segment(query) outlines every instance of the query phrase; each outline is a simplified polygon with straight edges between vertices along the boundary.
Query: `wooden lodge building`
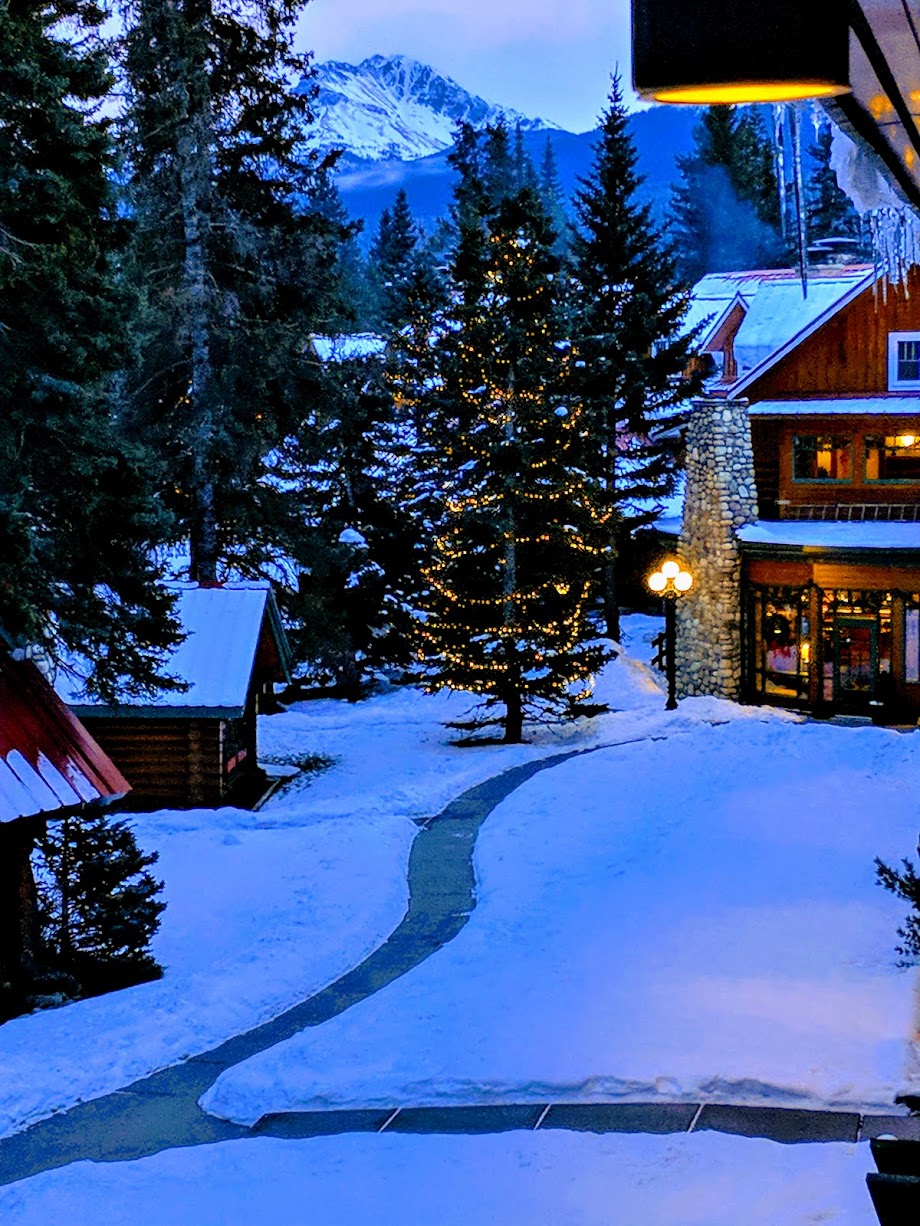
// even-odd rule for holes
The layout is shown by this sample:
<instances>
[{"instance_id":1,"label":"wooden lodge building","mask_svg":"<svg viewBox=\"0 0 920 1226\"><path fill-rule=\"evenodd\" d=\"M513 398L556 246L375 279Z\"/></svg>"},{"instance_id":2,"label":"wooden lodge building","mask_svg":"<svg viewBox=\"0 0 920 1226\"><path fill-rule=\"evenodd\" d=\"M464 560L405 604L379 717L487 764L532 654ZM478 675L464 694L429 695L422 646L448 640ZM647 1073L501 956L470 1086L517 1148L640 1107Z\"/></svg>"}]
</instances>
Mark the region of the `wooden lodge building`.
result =
<instances>
[{"instance_id":1,"label":"wooden lodge building","mask_svg":"<svg viewBox=\"0 0 920 1226\"><path fill-rule=\"evenodd\" d=\"M176 615L186 636L163 668L164 673L181 681L183 689L160 691L146 698L127 697L111 706L87 698L78 673L59 673L56 689L122 771L132 786L132 803L149 807L212 807L230 803L251 804L264 789L264 776L257 763L257 715L273 707L274 683L290 680L288 648L275 601L268 584L243 583L218 586L177 585Z\"/></svg>"},{"instance_id":2,"label":"wooden lodge building","mask_svg":"<svg viewBox=\"0 0 920 1226\"><path fill-rule=\"evenodd\" d=\"M702 347L712 371L705 398L694 403L687 439L687 481L680 549L699 581L680 605L679 683L684 693L710 693L818 712L870 715L885 722L916 721L920 713L920 269L915 268L905 289L880 282L873 267L845 265L812 270L805 298L798 274L787 270L706 276L696 287L690 323L703 321Z\"/></svg>"},{"instance_id":3,"label":"wooden lodge building","mask_svg":"<svg viewBox=\"0 0 920 1226\"><path fill-rule=\"evenodd\" d=\"M32 849L47 820L61 818L90 806L108 804L130 791L126 780L62 701L30 660L15 660L5 654L0 657L0 1021L4 1013L4 996L15 993L37 949L34 916L35 888L30 863Z\"/></svg>"}]
</instances>

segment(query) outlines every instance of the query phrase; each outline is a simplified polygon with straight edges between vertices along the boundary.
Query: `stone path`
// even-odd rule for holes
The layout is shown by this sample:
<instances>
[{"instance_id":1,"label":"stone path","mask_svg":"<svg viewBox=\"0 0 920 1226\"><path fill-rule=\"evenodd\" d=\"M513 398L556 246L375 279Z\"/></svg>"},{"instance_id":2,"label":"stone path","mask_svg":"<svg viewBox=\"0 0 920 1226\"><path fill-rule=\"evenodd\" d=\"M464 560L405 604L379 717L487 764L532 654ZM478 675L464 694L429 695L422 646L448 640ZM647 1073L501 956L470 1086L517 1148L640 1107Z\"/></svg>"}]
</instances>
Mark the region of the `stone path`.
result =
<instances>
[{"instance_id":1,"label":"stone path","mask_svg":"<svg viewBox=\"0 0 920 1226\"><path fill-rule=\"evenodd\" d=\"M476 904L472 853L480 826L494 809L529 778L578 756L657 736L557 754L515 767L464 792L422 827L412 846L408 874L410 901L405 917L387 940L358 966L324 989L265 1024L230 1039L210 1051L150 1075L108 1095L74 1106L0 1142L0 1186L80 1160L129 1161L169 1149L258 1136L301 1138L347 1132L486 1133L516 1129L557 1128L601 1132L667 1132L712 1130L784 1141L827 1141L867 1139L885 1133L920 1139L920 1119L903 1116L862 1116L852 1113L685 1103L617 1103L467 1106L297 1113L264 1117L252 1130L211 1117L198 1108L198 1099L224 1070L352 1007L417 966L462 930Z\"/></svg>"}]
</instances>

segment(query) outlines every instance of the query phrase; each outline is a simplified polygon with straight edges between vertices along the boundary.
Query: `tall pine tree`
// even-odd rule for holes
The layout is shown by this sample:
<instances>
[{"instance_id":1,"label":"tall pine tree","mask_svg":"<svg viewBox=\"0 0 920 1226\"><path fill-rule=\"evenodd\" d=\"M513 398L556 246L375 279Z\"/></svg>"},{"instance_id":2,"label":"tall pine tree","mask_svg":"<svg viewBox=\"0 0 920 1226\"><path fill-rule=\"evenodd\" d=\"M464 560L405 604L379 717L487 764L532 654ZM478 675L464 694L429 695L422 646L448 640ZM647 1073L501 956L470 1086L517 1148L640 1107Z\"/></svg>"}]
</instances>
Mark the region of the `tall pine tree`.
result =
<instances>
[{"instance_id":1,"label":"tall pine tree","mask_svg":"<svg viewBox=\"0 0 920 1226\"><path fill-rule=\"evenodd\" d=\"M772 148L757 108L706 107L694 131L694 150L677 160L680 179L673 189L670 206L671 230L681 275L691 284L707 273L753 268L785 266L789 259L781 235L779 203Z\"/></svg>"},{"instance_id":2,"label":"tall pine tree","mask_svg":"<svg viewBox=\"0 0 920 1226\"><path fill-rule=\"evenodd\" d=\"M43 644L53 655L62 642L95 662L92 686L109 697L119 677L132 677L141 689L156 679L158 661L177 635L167 616L172 601L156 581L150 550L168 531L153 485L156 458L128 437L111 401L114 376L124 357L120 343L124 315L112 279L121 234L112 189L113 158L107 125L94 111L113 86L106 49L97 33L105 15L92 3L0 4L0 536L0 629L14 642Z\"/></svg>"},{"instance_id":3,"label":"tall pine tree","mask_svg":"<svg viewBox=\"0 0 920 1226\"><path fill-rule=\"evenodd\" d=\"M377 233L370 249L370 265L378 287L381 324L388 330L397 329L408 323L407 302L408 288L423 257L420 250L421 233L412 216L405 189L400 188L396 195L392 209L385 208L381 213Z\"/></svg>"},{"instance_id":4,"label":"tall pine tree","mask_svg":"<svg viewBox=\"0 0 920 1226\"><path fill-rule=\"evenodd\" d=\"M131 0L124 61L128 103L123 129L135 239L129 268L138 298L134 364L125 385L138 428L156 440L171 461L171 480L164 492L174 507L190 545L192 577L214 581L222 557L255 534L259 508L254 493L263 455L287 432L291 413L309 391L302 350L312 322L327 312L336 233L328 218L304 205L313 167L303 156L303 125L310 113L310 90L290 90L290 79L304 75L306 64L291 50L291 29L304 0Z\"/></svg>"},{"instance_id":5,"label":"tall pine tree","mask_svg":"<svg viewBox=\"0 0 920 1226\"><path fill-rule=\"evenodd\" d=\"M572 338L577 356L576 383L585 414L586 444L582 465L594 483L598 523L605 549L600 582L608 637L619 639L619 615L616 575L617 551L627 532L655 517L648 504L672 492L678 467L676 427L682 422L689 398L700 390L698 376L686 376L694 338L681 330L690 297L676 275L674 258L652 221L649 208L635 198L641 181L636 169L637 156L618 79L614 77L607 111L603 114L592 170L575 197L578 226L572 248L573 289Z\"/></svg>"},{"instance_id":6,"label":"tall pine tree","mask_svg":"<svg viewBox=\"0 0 920 1226\"><path fill-rule=\"evenodd\" d=\"M535 191L526 188L480 210L458 208L459 238L451 269L453 294L434 348L434 377L425 383L421 454L429 461L421 495L440 505L419 630L426 686L470 690L482 697L484 715L500 706L505 742L521 741L525 719L584 712L593 677L606 656L587 619L594 557L592 542L593 512L588 486L579 469L582 446L581 411L570 390L570 355L553 234ZM486 161L486 181L461 185L460 204L497 194L498 177Z\"/></svg>"}]
</instances>

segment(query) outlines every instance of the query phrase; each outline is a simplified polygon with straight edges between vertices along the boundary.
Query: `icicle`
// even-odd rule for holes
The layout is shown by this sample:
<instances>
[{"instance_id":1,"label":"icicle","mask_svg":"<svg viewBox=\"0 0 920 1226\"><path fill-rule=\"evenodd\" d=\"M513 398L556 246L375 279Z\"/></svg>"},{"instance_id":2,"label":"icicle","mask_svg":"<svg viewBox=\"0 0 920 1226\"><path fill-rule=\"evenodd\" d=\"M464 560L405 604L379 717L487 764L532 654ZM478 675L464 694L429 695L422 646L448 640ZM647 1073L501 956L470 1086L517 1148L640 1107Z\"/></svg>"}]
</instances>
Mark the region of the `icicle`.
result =
<instances>
[{"instance_id":1,"label":"icicle","mask_svg":"<svg viewBox=\"0 0 920 1226\"><path fill-rule=\"evenodd\" d=\"M785 246L788 237L785 168L785 106L781 104L773 104L774 134L774 162L780 213L782 238Z\"/></svg>"},{"instance_id":2,"label":"icicle","mask_svg":"<svg viewBox=\"0 0 920 1226\"><path fill-rule=\"evenodd\" d=\"M808 297L807 242L802 167L801 132L798 114L795 107L789 107L789 114L793 153L794 171L794 180L799 266L802 285L803 299Z\"/></svg>"},{"instance_id":3,"label":"icicle","mask_svg":"<svg viewBox=\"0 0 920 1226\"><path fill-rule=\"evenodd\" d=\"M910 269L920 262L920 221L914 213L906 208L885 207L873 210L868 214L875 263L890 284L903 286L906 294Z\"/></svg>"},{"instance_id":4,"label":"icicle","mask_svg":"<svg viewBox=\"0 0 920 1226\"><path fill-rule=\"evenodd\" d=\"M888 283L906 288L910 268L920 262L920 217L901 200L880 173L876 158L835 128L833 137L831 162L839 185L852 200L858 212L868 220L875 262L880 273L884 274L882 289L884 297Z\"/></svg>"}]
</instances>

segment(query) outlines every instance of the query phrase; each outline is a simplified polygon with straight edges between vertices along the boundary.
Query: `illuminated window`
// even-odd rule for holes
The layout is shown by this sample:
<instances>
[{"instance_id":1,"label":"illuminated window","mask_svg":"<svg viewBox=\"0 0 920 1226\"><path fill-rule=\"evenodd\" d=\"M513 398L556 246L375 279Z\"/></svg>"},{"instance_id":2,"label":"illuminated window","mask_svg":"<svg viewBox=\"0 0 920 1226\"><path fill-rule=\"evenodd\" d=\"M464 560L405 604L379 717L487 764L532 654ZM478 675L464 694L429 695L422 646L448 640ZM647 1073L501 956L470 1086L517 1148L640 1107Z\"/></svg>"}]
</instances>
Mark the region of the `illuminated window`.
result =
<instances>
[{"instance_id":1,"label":"illuminated window","mask_svg":"<svg viewBox=\"0 0 920 1226\"><path fill-rule=\"evenodd\" d=\"M867 481L894 482L903 481L920 482L920 434L906 431L896 436L867 436L866 441L866 463L865 476Z\"/></svg>"},{"instance_id":2,"label":"illuminated window","mask_svg":"<svg viewBox=\"0 0 920 1226\"><path fill-rule=\"evenodd\" d=\"M889 390L920 389L920 333L899 332L889 334L888 365L888 382Z\"/></svg>"},{"instance_id":3,"label":"illuminated window","mask_svg":"<svg viewBox=\"0 0 920 1226\"><path fill-rule=\"evenodd\" d=\"M821 435L800 435L793 438L793 477L795 481L850 481L852 476L852 440L848 437Z\"/></svg>"}]
</instances>

